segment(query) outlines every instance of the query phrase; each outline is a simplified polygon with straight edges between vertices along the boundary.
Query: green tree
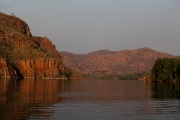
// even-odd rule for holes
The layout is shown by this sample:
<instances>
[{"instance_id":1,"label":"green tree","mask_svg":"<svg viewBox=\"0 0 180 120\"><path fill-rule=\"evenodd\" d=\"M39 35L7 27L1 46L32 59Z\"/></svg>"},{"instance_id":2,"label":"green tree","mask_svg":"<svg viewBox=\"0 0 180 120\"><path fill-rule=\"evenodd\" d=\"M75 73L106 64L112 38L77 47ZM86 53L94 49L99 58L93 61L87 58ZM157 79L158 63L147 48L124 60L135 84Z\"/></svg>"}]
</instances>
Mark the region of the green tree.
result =
<instances>
[{"instance_id":1,"label":"green tree","mask_svg":"<svg viewBox=\"0 0 180 120\"><path fill-rule=\"evenodd\" d=\"M176 73L180 81L180 64L177 69L177 72Z\"/></svg>"},{"instance_id":2,"label":"green tree","mask_svg":"<svg viewBox=\"0 0 180 120\"><path fill-rule=\"evenodd\" d=\"M172 80L179 79L180 74L179 76L180 71L179 73L180 69L179 71L180 67L180 59L174 58L161 58L157 59L151 71L151 79L155 81L168 81Z\"/></svg>"},{"instance_id":3,"label":"green tree","mask_svg":"<svg viewBox=\"0 0 180 120\"><path fill-rule=\"evenodd\" d=\"M69 80L71 75L72 75L72 71L71 70L67 68L67 70L65 71L65 75Z\"/></svg>"}]
</instances>

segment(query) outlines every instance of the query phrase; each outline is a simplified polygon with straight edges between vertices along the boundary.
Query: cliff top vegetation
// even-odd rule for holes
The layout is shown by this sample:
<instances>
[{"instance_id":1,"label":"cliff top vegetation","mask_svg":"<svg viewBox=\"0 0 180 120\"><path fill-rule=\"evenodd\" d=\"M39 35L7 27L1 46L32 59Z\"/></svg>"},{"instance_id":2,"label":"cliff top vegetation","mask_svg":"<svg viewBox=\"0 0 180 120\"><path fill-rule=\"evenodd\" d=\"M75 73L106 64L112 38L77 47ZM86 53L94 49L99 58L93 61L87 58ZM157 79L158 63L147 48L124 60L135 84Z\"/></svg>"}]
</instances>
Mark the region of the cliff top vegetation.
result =
<instances>
[{"instance_id":1,"label":"cliff top vegetation","mask_svg":"<svg viewBox=\"0 0 180 120\"><path fill-rule=\"evenodd\" d=\"M55 58L59 59L60 57L51 41L46 38L42 37L34 37L32 36L28 25L22 20L14 16L5 14L0 12L0 48L1 46L0 53L0 58L5 58L10 60L11 61L27 60L48 59L55 59ZM40 44L43 43L45 44Z\"/></svg>"}]
</instances>

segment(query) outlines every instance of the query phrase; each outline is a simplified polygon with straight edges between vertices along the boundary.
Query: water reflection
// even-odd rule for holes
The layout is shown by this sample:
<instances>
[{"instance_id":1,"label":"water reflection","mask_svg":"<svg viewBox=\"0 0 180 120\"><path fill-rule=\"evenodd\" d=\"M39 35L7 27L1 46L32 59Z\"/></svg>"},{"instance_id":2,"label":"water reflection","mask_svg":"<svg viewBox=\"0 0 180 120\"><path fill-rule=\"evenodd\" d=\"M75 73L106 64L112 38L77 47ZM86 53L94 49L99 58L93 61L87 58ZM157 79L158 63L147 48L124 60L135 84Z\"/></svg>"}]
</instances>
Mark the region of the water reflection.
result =
<instances>
[{"instance_id":1,"label":"water reflection","mask_svg":"<svg viewBox=\"0 0 180 120\"><path fill-rule=\"evenodd\" d=\"M75 118L78 119L87 119L85 120L100 119L108 120L111 119L116 120L123 119L148 119L153 118L159 116L163 118L168 117L175 119L179 117L179 108L180 103L177 98L178 96L178 88L177 84L146 83L142 81L130 80L68 80L18 80L14 80L4 79L0 81L0 119L6 120L35 119L68 119L70 120Z\"/></svg>"},{"instance_id":2,"label":"water reflection","mask_svg":"<svg viewBox=\"0 0 180 120\"><path fill-rule=\"evenodd\" d=\"M47 118L51 116L53 111L52 112L49 108L49 111L47 107L50 106L58 101L58 99L62 99L61 98L57 98L57 93L62 91L61 87L58 86L64 86L63 81L53 80L36 80L38 81L32 80L18 80L2 79L4 80L0 80L0 118L5 120L9 120L14 119L12 120L28 119L30 115L33 116L33 115L37 115L41 117L42 118ZM40 108L42 109L37 109Z\"/></svg>"},{"instance_id":3,"label":"water reflection","mask_svg":"<svg viewBox=\"0 0 180 120\"><path fill-rule=\"evenodd\" d=\"M176 82L168 83L152 82L151 85L151 89L153 93L152 97L155 98L159 100L164 99L178 99L179 97L179 93L180 95L179 90L179 83L178 81L174 81Z\"/></svg>"},{"instance_id":4,"label":"water reflection","mask_svg":"<svg viewBox=\"0 0 180 120\"><path fill-rule=\"evenodd\" d=\"M133 80L125 81L127 80L79 80L77 81L69 81L68 84L68 88L66 88L64 95L65 95L64 98L66 101L76 101L83 100L81 101L105 102L111 102L130 101L147 101L152 100L151 95L151 90L150 86L145 83L145 82Z\"/></svg>"},{"instance_id":5,"label":"water reflection","mask_svg":"<svg viewBox=\"0 0 180 120\"><path fill-rule=\"evenodd\" d=\"M175 81L171 83L167 83L153 82L151 84L151 88L153 95L152 93L152 98L155 98L157 102L156 103L155 108L154 106L157 115L161 115L162 113L167 114L167 117L169 114L169 118L167 119L174 119L176 120L180 118L180 114L179 116L180 110L180 96L179 85L179 81ZM177 116L173 118L172 116Z\"/></svg>"}]
</instances>

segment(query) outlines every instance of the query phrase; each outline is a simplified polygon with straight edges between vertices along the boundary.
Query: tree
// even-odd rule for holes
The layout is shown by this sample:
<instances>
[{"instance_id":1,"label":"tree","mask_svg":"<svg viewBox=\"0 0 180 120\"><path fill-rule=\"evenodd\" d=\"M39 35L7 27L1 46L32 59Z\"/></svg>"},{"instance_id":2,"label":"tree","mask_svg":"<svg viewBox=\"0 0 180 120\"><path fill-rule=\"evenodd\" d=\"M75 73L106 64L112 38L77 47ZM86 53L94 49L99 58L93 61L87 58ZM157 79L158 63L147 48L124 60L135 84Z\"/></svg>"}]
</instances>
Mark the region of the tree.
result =
<instances>
[{"instance_id":1,"label":"tree","mask_svg":"<svg viewBox=\"0 0 180 120\"><path fill-rule=\"evenodd\" d=\"M180 59L174 58L160 58L158 59L157 59L151 71L151 79L155 81L168 81L172 80L179 79L180 75Z\"/></svg>"},{"instance_id":2,"label":"tree","mask_svg":"<svg viewBox=\"0 0 180 120\"><path fill-rule=\"evenodd\" d=\"M10 14L15 17L15 14L13 13Z\"/></svg>"},{"instance_id":3,"label":"tree","mask_svg":"<svg viewBox=\"0 0 180 120\"><path fill-rule=\"evenodd\" d=\"M180 81L180 64L177 69L177 75Z\"/></svg>"}]
</instances>

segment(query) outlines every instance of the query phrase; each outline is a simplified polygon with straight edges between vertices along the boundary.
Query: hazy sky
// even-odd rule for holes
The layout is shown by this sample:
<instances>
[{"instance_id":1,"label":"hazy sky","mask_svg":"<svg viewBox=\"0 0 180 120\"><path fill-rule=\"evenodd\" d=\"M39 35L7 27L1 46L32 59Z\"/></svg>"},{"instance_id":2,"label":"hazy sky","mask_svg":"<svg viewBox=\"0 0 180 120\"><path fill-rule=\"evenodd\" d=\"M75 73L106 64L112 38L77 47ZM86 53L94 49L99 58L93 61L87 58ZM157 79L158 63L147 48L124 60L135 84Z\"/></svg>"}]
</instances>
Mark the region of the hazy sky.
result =
<instances>
[{"instance_id":1,"label":"hazy sky","mask_svg":"<svg viewBox=\"0 0 180 120\"><path fill-rule=\"evenodd\" d=\"M107 49L115 51L126 49L135 49L143 47L148 47L157 51L169 53L175 55L180 55L180 0L0 0L0 11L9 14L14 13L18 17L22 19L27 22L31 30L32 35L37 36L47 37L54 43L58 51L67 51L75 53L88 53L97 50L103 49Z\"/></svg>"}]
</instances>

